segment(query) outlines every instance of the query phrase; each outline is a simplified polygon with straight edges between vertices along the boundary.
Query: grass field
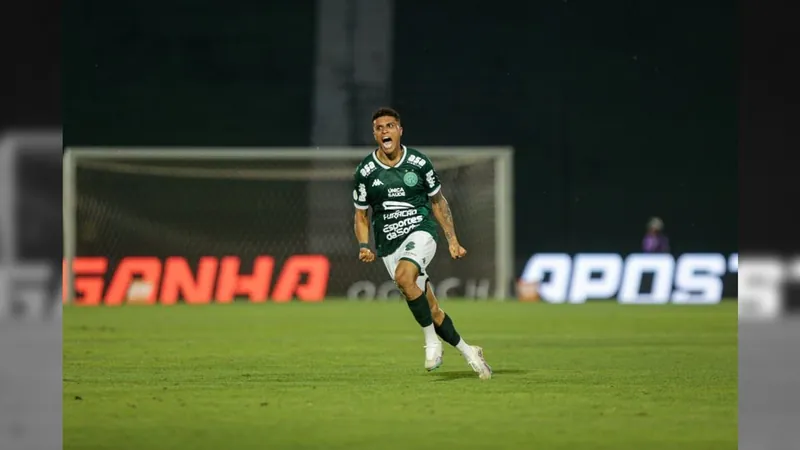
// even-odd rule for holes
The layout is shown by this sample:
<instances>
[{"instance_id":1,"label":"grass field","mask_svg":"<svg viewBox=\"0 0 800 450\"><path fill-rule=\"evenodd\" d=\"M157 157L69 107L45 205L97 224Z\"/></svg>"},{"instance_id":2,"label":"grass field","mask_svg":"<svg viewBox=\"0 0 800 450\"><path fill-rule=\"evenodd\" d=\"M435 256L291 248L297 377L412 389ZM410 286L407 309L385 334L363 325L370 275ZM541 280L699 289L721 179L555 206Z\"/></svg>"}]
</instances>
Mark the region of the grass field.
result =
<instances>
[{"instance_id":1,"label":"grass field","mask_svg":"<svg viewBox=\"0 0 800 450\"><path fill-rule=\"evenodd\" d=\"M403 303L328 302L321 304L252 304L157 307L90 308L66 307L64 311L63 377L64 449L387 449L688 449L735 449L737 445L737 313L735 301L707 307L651 306L622 306L615 304L558 305L448 301L443 305L466 340L483 346L496 375L491 381L478 380L455 349L446 345L444 366L431 374L423 370L422 333Z\"/></svg>"}]
</instances>

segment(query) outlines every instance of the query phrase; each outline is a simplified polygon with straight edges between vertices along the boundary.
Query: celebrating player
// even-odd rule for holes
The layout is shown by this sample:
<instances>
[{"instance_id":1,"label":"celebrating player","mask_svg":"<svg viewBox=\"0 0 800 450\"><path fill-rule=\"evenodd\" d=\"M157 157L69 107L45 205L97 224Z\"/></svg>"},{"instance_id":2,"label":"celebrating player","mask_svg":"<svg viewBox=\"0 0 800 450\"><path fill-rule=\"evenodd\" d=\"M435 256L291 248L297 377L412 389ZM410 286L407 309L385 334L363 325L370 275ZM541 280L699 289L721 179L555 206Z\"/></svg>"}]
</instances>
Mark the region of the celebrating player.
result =
<instances>
[{"instance_id":1,"label":"celebrating player","mask_svg":"<svg viewBox=\"0 0 800 450\"><path fill-rule=\"evenodd\" d=\"M443 346L437 335L460 351L472 369L483 379L491 378L492 370L485 360L482 348L467 344L457 332L450 317L440 307L431 287L426 269L435 255L437 247L436 220L444 232L452 259L462 259L467 253L458 241L449 205L441 190L440 180L429 158L419 151L400 144L403 131L399 114L391 108L381 108L373 114L373 135L379 147L362 160L355 173L353 197L356 209L354 231L360 247L359 260L368 263L374 261L375 255L369 245L369 221L367 210L372 207L372 222L377 256L381 257L390 275L398 287L414 317L423 330L425 341L425 367L429 372L442 365Z\"/></svg>"}]
</instances>

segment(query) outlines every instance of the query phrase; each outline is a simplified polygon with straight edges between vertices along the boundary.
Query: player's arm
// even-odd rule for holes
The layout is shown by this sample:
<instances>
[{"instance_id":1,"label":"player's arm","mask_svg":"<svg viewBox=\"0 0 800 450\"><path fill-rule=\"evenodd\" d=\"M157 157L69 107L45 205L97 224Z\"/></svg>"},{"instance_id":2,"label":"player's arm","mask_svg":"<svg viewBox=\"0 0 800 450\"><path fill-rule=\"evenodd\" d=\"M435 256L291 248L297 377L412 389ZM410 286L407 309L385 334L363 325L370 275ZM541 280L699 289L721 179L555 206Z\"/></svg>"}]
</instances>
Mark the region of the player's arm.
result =
<instances>
[{"instance_id":1,"label":"player's arm","mask_svg":"<svg viewBox=\"0 0 800 450\"><path fill-rule=\"evenodd\" d=\"M458 239L456 235L455 227L451 209L447 200L439 188L438 192L431 197L431 204L433 213L444 233L449 245L458 244Z\"/></svg>"},{"instance_id":2,"label":"player's arm","mask_svg":"<svg viewBox=\"0 0 800 450\"><path fill-rule=\"evenodd\" d=\"M359 244L359 259L364 262L372 262L376 257L369 247L369 221L367 213L367 209L362 209L356 208L354 220L354 230L357 241Z\"/></svg>"},{"instance_id":3,"label":"player's arm","mask_svg":"<svg viewBox=\"0 0 800 450\"><path fill-rule=\"evenodd\" d=\"M466 251L460 244L456 232L452 212L450 208L449 203L442 192L441 185L438 175L429 160L430 165L424 176L424 182L426 186L430 200L433 214L443 231L447 240L450 253L452 258L457 259L466 255Z\"/></svg>"},{"instance_id":4,"label":"player's arm","mask_svg":"<svg viewBox=\"0 0 800 450\"><path fill-rule=\"evenodd\" d=\"M367 214L369 207L367 198L366 181L362 175L357 171L354 178L354 185L353 196L355 209L354 224L354 231L359 247L359 260L366 262L370 262L374 260L375 256L369 247L369 219Z\"/></svg>"},{"instance_id":5,"label":"player's arm","mask_svg":"<svg viewBox=\"0 0 800 450\"><path fill-rule=\"evenodd\" d=\"M367 245L369 241L369 224L368 217L366 209L355 209L354 230L357 241L360 245Z\"/></svg>"}]
</instances>

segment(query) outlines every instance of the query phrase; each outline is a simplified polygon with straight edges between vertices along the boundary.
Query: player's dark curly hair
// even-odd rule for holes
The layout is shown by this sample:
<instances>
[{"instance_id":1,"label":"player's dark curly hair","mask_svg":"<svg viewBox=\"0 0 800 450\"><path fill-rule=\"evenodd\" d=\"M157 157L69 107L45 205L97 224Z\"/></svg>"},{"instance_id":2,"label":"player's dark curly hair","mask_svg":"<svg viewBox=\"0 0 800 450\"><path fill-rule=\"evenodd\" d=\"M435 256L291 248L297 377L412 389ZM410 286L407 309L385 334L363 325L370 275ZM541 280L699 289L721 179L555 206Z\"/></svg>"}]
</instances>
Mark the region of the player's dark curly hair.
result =
<instances>
[{"instance_id":1,"label":"player's dark curly hair","mask_svg":"<svg viewBox=\"0 0 800 450\"><path fill-rule=\"evenodd\" d=\"M374 112L372 116L372 122L378 118L387 116L395 118L398 123L402 122L401 121L400 114L395 110L391 108L387 107L381 107Z\"/></svg>"}]
</instances>

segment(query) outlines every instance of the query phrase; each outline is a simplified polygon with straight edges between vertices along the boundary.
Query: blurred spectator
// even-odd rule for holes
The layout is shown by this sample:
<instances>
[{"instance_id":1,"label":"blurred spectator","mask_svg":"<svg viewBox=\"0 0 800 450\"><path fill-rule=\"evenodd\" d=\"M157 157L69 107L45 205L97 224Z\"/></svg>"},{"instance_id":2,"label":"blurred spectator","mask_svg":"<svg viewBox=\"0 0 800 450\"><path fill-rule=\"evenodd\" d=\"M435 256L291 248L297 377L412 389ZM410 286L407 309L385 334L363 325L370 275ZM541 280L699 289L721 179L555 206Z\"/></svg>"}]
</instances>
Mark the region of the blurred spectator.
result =
<instances>
[{"instance_id":1,"label":"blurred spectator","mask_svg":"<svg viewBox=\"0 0 800 450\"><path fill-rule=\"evenodd\" d=\"M654 217L647 223L647 231L643 239L642 245L644 253L666 253L670 251L668 237L663 232L664 223L659 217Z\"/></svg>"}]
</instances>

